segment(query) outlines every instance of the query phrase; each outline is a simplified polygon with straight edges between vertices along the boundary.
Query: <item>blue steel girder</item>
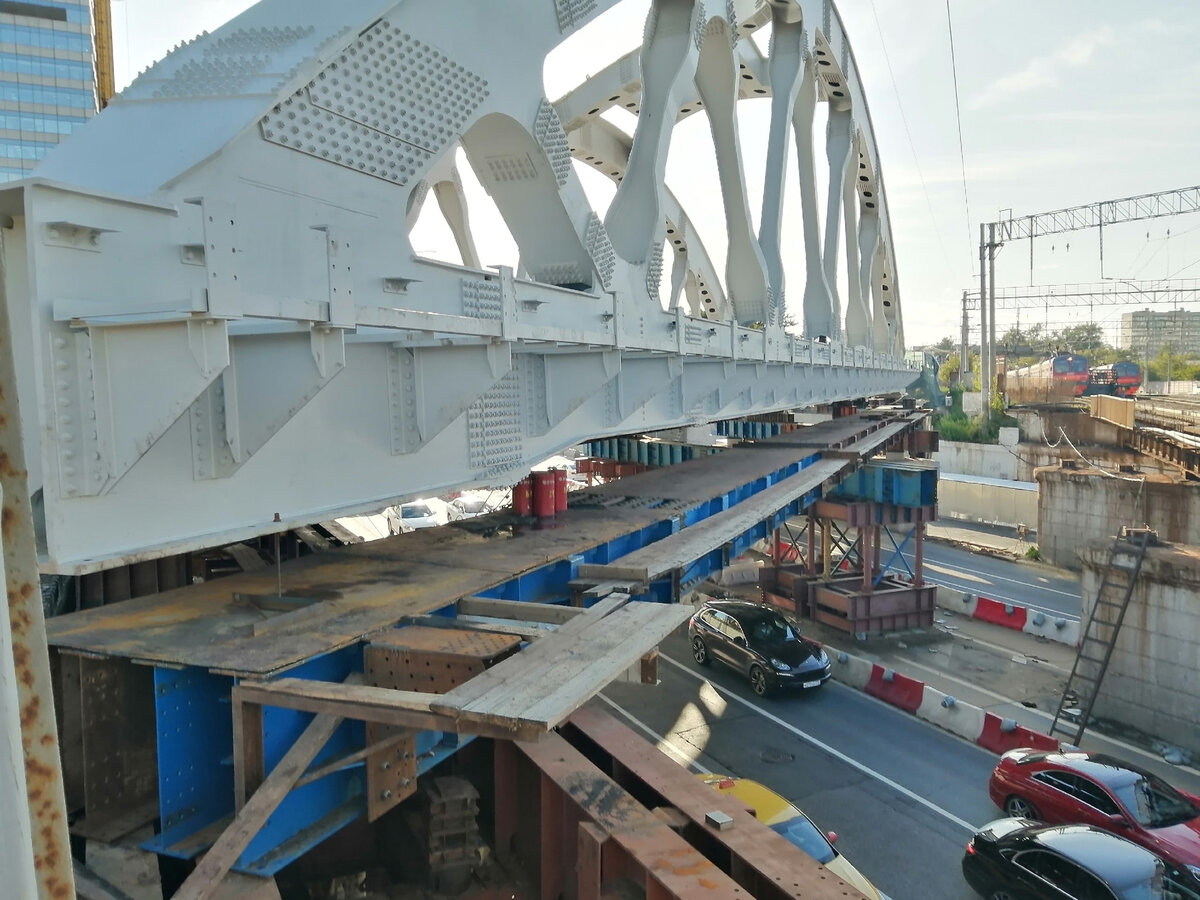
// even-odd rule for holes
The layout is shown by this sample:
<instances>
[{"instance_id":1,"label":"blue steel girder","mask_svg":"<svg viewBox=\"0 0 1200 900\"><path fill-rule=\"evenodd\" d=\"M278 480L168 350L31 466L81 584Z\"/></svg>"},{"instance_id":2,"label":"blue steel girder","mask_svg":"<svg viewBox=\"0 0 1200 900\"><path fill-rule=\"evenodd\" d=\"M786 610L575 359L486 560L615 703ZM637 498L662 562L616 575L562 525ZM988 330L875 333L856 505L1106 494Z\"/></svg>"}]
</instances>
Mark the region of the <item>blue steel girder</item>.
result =
<instances>
[{"instance_id":1,"label":"blue steel girder","mask_svg":"<svg viewBox=\"0 0 1200 900\"><path fill-rule=\"evenodd\" d=\"M844 217L852 318L841 321L830 285L816 292L830 326L800 339L782 330L783 274L764 260L759 241L781 241L750 222L734 133L735 103L710 103L730 247L724 288L685 211L654 174L667 152L683 94L641 81L640 64L621 59L553 105L541 95L545 56L616 0L571 7L528 0L483 6L466 18L439 0L372 0L348 5L306 0L262 0L232 22L181 47L144 74L41 164L37 176L0 190L0 212L13 220L3 243L4 298L18 313L18 378L32 490L42 492L46 570L71 573L221 544L457 487L515 482L537 461L582 440L897 392L909 383L887 205L866 104L842 23L817 0L781 5L742 0L714 10L692 4L696 40L669 61L672 83L721 99L710 70L743 71L738 97L770 96L773 76L788 82L775 103L772 160L787 140L796 92L832 105L843 127L827 139L858 168L829 189L829 216ZM460 148L519 246L521 278L512 267L479 268L457 166ZM708 28L766 24L774 15L797 42L794 62L820 52L828 66L799 70L765 56L751 40L704 41ZM410 217L433 186L465 265L423 260L412 247ZM591 208L571 156L621 182L606 221ZM596 116L618 99L643 111L636 135L617 140ZM821 222L805 214L805 258L813 285L838 263L814 236ZM658 298L668 232L673 255L670 302ZM800 161L803 195L816 189L810 154ZM670 57L651 31L642 56ZM387 88L395 106L378 106L372 79Z\"/></svg>"}]
</instances>

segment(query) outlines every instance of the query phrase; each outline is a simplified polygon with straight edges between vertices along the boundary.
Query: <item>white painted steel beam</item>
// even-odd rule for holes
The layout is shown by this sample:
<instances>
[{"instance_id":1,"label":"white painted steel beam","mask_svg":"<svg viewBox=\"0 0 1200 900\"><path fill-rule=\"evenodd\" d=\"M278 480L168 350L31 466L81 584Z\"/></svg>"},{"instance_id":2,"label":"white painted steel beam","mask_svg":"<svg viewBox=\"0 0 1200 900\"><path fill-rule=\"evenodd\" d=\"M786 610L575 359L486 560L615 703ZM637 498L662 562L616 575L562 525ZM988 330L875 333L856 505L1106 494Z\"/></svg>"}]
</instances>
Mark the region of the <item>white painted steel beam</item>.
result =
<instances>
[{"instance_id":1,"label":"white painted steel beam","mask_svg":"<svg viewBox=\"0 0 1200 900\"><path fill-rule=\"evenodd\" d=\"M645 44L553 104L542 94L546 53L615 3L598 0L461 5L425 0L324 3L317 0L264 0L219 30L174 50L47 159L35 177L0 190L0 212L13 220L5 238L5 287L18 333L18 389L27 415L27 449L47 571L73 572L226 542L463 485L514 482L535 462L575 441L897 391L907 383L889 226L870 121L846 36L830 3L775 4L790 35L786 58L768 59L744 34L773 20L768 5L741 0L711 12L692 0L656 0ZM736 100L770 95L772 76L788 82L771 141L771 190L782 194L788 120L795 129L806 222L804 248L784 247L777 209L764 206L761 231L752 228L742 167L747 144L737 127ZM675 122L703 109L710 118L729 240L724 283L679 200L661 181ZM834 233L846 215L846 269L857 274L860 303L848 311L847 343L825 273L836 272L836 239L821 244L810 114L819 101L838 109L834 162L859 159L852 190L831 183L827 205ZM472 218L454 161L460 147L520 248L520 270L478 268ZM431 189L467 266L417 257L408 233ZM783 332L781 257L807 254L805 319L812 341ZM591 208L574 167L596 162L620 187L606 218ZM599 117L603 108L630 108L640 117L632 138ZM659 298L664 238L673 256L666 308Z\"/></svg>"}]
</instances>

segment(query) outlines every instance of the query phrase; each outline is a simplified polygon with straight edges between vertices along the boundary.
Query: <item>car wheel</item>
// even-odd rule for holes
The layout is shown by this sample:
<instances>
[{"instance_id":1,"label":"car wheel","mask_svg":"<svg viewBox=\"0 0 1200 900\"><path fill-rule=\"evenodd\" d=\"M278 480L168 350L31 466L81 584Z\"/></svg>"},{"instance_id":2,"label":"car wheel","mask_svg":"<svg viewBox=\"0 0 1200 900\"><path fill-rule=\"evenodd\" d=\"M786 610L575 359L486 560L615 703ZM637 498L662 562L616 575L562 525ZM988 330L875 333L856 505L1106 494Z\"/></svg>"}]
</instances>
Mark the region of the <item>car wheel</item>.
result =
<instances>
[{"instance_id":1,"label":"car wheel","mask_svg":"<svg viewBox=\"0 0 1200 900\"><path fill-rule=\"evenodd\" d=\"M1018 795L1011 795L1006 800L1004 806L1004 810L1006 814L1012 817L1034 819L1038 819L1039 816L1035 806L1029 801Z\"/></svg>"},{"instance_id":2,"label":"car wheel","mask_svg":"<svg viewBox=\"0 0 1200 900\"><path fill-rule=\"evenodd\" d=\"M692 651L695 661L702 666L706 666L710 664L711 660L707 652L707 648L702 638L696 635L692 642Z\"/></svg>"},{"instance_id":3,"label":"car wheel","mask_svg":"<svg viewBox=\"0 0 1200 900\"><path fill-rule=\"evenodd\" d=\"M761 697L769 694L770 686L767 674L760 666L755 665L750 668L749 677L752 689L756 695Z\"/></svg>"}]
</instances>

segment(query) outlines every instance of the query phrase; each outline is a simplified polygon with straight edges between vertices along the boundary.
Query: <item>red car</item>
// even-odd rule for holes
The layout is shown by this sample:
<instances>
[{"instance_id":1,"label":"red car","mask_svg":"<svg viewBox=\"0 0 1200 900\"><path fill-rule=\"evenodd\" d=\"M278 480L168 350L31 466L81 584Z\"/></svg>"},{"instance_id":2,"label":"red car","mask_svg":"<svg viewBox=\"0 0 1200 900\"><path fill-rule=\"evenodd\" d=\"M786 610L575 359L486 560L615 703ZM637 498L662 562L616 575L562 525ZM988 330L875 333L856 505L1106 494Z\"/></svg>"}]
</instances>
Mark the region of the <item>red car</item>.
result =
<instances>
[{"instance_id":1,"label":"red car","mask_svg":"<svg viewBox=\"0 0 1200 900\"><path fill-rule=\"evenodd\" d=\"M1200 798L1177 790L1158 777L1110 756L1081 752L1058 753L1017 748L1004 754L989 780L989 791L992 801L1010 816L1036 819L1051 824L1089 824L1130 839L1177 866L1186 867L1200 878Z\"/></svg>"}]
</instances>

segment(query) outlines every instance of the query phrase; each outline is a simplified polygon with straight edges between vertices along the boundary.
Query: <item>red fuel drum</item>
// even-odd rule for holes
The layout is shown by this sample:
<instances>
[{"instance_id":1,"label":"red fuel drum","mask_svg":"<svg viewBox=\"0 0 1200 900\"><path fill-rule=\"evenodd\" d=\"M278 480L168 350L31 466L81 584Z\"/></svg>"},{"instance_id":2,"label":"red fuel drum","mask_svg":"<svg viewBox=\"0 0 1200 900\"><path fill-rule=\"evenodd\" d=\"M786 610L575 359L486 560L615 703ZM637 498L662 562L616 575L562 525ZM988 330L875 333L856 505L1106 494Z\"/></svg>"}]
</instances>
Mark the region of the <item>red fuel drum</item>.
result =
<instances>
[{"instance_id":1,"label":"red fuel drum","mask_svg":"<svg viewBox=\"0 0 1200 900\"><path fill-rule=\"evenodd\" d=\"M554 470L533 472L533 513L539 518L554 518L556 505L555 494L555 482L556 476Z\"/></svg>"},{"instance_id":2,"label":"red fuel drum","mask_svg":"<svg viewBox=\"0 0 1200 900\"><path fill-rule=\"evenodd\" d=\"M532 513L533 499L531 475L516 484L513 489L513 510L516 515L529 517Z\"/></svg>"},{"instance_id":3,"label":"red fuel drum","mask_svg":"<svg viewBox=\"0 0 1200 900\"><path fill-rule=\"evenodd\" d=\"M561 513L567 511L567 495L568 473L566 469L561 468L554 470L555 476L554 486L555 492L555 513Z\"/></svg>"}]
</instances>

